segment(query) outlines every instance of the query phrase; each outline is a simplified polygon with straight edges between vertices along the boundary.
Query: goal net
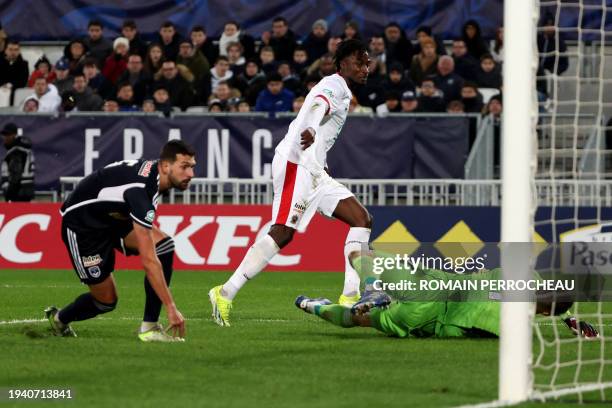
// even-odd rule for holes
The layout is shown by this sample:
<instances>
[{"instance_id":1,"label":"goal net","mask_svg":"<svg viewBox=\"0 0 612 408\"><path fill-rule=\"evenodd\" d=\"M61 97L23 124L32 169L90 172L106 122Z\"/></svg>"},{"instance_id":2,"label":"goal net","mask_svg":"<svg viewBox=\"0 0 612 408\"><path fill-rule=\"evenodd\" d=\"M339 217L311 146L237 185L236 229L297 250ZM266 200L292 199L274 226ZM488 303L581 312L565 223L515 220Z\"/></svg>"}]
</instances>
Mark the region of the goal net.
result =
<instances>
[{"instance_id":1,"label":"goal net","mask_svg":"<svg viewBox=\"0 0 612 408\"><path fill-rule=\"evenodd\" d=\"M504 112L502 234L502 242L548 242L545 256L527 256L521 266L527 275L533 268L546 277L574 280L578 286L572 296L573 306L560 316L536 316L534 302L507 302L502 308L500 351L500 385L499 400L512 403L528 399L552 401L612 401L612 294L609 289L612 277L612 163L610 152L612 135L612 73L612 3L605 0L505 0ZM599 332L599 337L574 335L567 323L579 330L586 321ZM567 254L578 255L579 267L573 268ZM518 265L503 255L502 267ZM530 324L515 323L521 317Z\"/></svg>"}]
</instances>

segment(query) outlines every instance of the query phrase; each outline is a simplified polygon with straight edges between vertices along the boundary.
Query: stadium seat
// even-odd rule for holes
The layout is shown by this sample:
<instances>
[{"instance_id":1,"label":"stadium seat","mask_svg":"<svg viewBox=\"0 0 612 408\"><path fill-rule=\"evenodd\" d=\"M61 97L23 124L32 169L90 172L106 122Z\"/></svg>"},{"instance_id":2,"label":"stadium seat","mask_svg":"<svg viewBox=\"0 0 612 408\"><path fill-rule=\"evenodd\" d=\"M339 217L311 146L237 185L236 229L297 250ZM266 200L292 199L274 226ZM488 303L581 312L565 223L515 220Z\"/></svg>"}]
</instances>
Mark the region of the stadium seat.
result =
<instances>
[{"instance_id":1,"label":"stadium seat","mask_svg":"<svg viewBox=\"0 0 612 408\"><path fill-rule=\"evenodd\" d=\"M34 70L34 66L38 59L44 54L42 50L38 47L23 47L21 50L21 54L24 59L28 62L30 73Z\"/></svg>"},{"instance_id":2,"label":"stadium seat","mask_svg":"<svg viewBox=\"0 0 612 408\"><path fill-rule=\"evenodd\" d=\"M192 106L187 108L186 112L195 113L204 113L208 111L207 107L205 106Z\"/></svg>"},{"instance_id":3,"label":"stadium seat","mask_svg":"<svg viewBox=\"0 0 612 408\"><path fill-rule=\"evenodd\" d=\"M4 87L0 87L0 108L9 107L10 105L10 98L11 92L10 88L6 87L2 86Z\"/></svg>"},{"instance_id":4,"label":"stadium seat","mask_svg":"<svg viewBox=\"0 0 612 408\"><path fill-rule=\"evenodd\" d=\"M483 103L486 105L492 97L500 93L499 89L495 88L479 88L479 92L482 94L483 98Z\"/></svg>"},{"instance_id":5,"label":"stadium seat","mask_svg":"<svg viewBox=\"0 0 612 408\"><path fill-rule=\"evenodd\" d=\"M25 87L27 88L21 88L15 89L14 100L13 106L19 108L22 106L26 98L30 96L34 93L34 89L33 88L29 88Z\"/></svg>"},{"instance_id":6,"label":"stadium seat","mask_svg":"<svg viewBox=\"0 0 612 408\"><path fill-rule=\"evenodd\" d=\"M48 49L45 53L45 54L47 58L53 66L60 58L62 58L64 54L63 52L63 48L58 48L56 49L52 49L54 50Z\"/></svg>"}]
</instances>

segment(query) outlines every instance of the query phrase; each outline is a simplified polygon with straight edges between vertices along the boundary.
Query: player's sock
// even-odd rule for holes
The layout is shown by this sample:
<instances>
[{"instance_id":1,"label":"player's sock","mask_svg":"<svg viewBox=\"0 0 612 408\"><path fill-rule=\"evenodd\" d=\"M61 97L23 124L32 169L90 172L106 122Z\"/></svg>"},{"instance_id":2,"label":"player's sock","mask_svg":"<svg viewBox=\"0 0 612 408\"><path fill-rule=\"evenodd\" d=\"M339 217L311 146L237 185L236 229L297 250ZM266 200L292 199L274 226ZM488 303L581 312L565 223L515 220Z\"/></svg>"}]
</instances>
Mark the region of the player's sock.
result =
<instances>
[{"instance_id":1,"label":"player's sock","mask_svg":"<svg viewBox=\"0 0 612 408\"><path fill-rule=\"evenodd\" d=\"M110 304L101 302L97 300L88 292L76 298L74 302L61 309L57 315L58 320L64 325L74 321L80 321L90 319L100 314L107 313L115 309L117 302L111 303Z\"/></svg>"},{"instance_id":2,"label":"player's sock","mask_svg":"<svg viewBox=\"0 0 612 408\"><path fill-rule=\"evenodd\" d=\"M144 282L146 299L145 304L143 323L144 326L141 325L141 331L146 331L150 328L144 323L157 323L161 312L162 303L146 277L145 276ZM173 271L174 243L172 237L167 237L156 243L156 252L161 264L166 283L169 287Z\"/></svg>"},{"instance_id":3,"label":"player's sock","mask_svg":"<svg viewBox=\"0 0 612 408\"><path fill-rule=\"evenodd\" d=\"M344 248L345 268L345 275L343 295L348 296L356 296L359 292L360 279L358 274L349 261L348 256L351 252L358 251L362 251L364 247L368 245L371 230L369 228L355 227L350 228L346 239Z\"/></svg>"},{"instance_id":4,"label":"player's sock","mask_svg":"<svg viewBox=\"0 0 612 408\"><path fill-rule=\"evenodd\" d=\"M254 277L266 267L271 259L280 251L279 247L270 235L266 234L264 237L251 246L241 263L229 280L224 284L221 292L224 297L232 301L240 289L246 282Z\"/></svg>"},{"instance_id":5,"label":"player's sock","mask_svg":"<svg viewBox=\"0 0 612 408\"><path fill-rule=\"evenodd\" d=\"M316 315L333 324L337 326L346 328L356 326L353 322L352 317L351 309L337 304L333 304L331 305L319 305L315 306L314 311Z\"/></svg>"}]
</instances>

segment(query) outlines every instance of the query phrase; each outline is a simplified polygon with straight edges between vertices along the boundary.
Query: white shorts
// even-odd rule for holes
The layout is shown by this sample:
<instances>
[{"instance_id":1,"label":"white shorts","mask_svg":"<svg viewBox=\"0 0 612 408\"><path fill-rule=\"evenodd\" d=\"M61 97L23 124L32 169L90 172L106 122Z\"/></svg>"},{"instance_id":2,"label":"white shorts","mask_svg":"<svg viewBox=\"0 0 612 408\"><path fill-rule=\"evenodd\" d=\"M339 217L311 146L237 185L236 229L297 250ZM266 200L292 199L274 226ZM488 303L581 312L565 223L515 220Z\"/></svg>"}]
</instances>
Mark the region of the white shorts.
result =
<instances>
[{"instance_id":1,"label":"white shorts","mask_svg":"<svg viewBox=\"0 0 612 408\"><path fill-rule=\"evenodd\" d=\"M318 177L313 176L305 167L289 161L279 154L275 154L272 164L272 171L274 194L272 218L275 224L281 224L295 229L303 233L317 210L327 217L332 217L339 201L353 196L351 191L325 173Z\"/></svg>"}]
</instances>

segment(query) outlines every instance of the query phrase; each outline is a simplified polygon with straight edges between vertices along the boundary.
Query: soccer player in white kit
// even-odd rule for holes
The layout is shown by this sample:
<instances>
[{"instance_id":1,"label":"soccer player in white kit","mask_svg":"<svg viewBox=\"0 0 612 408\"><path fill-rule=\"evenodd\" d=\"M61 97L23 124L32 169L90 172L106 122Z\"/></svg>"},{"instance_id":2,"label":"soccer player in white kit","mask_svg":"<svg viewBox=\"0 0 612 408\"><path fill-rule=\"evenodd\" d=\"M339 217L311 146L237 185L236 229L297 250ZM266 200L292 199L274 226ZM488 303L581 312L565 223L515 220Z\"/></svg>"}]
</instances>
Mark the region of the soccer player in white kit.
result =
<instances>
[{"instance_id":1,"label":"soccer player in white kit","mask_svg":"<svg viewBox=\"0 0 612 408\"><path fill-rule=\"evenodd\" d=\"M327 216L341 220L350 226L344 247L345 269L344 288L338 303L351 306L359 300L360 278L348 260L348 254L361 248L369 242L372 220L370 214L347 188L329 176L327 172L326 154L336 141L346 120L352 94L350 87L353 83L364 84L367 80L369 60L366 46L359 40L345 40L339 44L335 56L337 73L323 78L308 94L296 118L292 121L284 138L276 147L272 167L274 193L272 219L274 223L267 234L251 246L238 268L225 284L212 288L209 293L214 319L220 326L230 326L229 318L233 299L244 284L264 269L275 255L292 240L295 230L303 233L317 210Z\"/></svg>"}]
</instances>

